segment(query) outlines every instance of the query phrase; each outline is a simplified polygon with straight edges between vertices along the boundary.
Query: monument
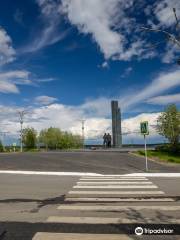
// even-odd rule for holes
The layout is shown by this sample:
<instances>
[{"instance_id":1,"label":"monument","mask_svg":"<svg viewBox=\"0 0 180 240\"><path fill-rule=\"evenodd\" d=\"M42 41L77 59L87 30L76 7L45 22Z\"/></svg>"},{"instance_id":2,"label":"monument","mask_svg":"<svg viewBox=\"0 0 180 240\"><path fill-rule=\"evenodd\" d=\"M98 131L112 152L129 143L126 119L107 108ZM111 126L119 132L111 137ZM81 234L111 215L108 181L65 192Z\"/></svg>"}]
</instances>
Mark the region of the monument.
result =
<instances>
[{"instance_id":1,"label":"monument","mask_svg":"<svg viewBox=\"0 0 180 240\"><path fill-rule=\"evenodd\" d=\"M122 139L121 122L121 111L119 107L118 106L118 101L113 101L115 100L111 101L112 118L112 135L113 143L113 147L118 147L116 148L122 147Z\"/></svg>"}]
</instances>

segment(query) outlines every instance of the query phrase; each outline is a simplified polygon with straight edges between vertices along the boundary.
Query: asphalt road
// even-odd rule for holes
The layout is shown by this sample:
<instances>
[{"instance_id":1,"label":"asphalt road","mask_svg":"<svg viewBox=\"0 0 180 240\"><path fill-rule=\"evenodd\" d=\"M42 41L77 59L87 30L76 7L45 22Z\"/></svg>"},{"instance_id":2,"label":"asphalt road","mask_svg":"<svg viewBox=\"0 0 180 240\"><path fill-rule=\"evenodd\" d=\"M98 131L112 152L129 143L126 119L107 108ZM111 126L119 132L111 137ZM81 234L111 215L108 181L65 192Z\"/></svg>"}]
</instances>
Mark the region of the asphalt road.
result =
<instances>
[{"instance_id":1,"label":"asphalt road","mask_svg":"<svg viewBox=\"0 0 180 240\"><path fill-rule=\"evenodd\" d=\"M132 156L126 153L89 153L70 153L6 154L0 155L0 170L20 170L47 171L100 173L105 175L99 177L77 176L48 176L12 174L0 174L0 240L30 240L35 236L37 236L36 240L40 239L35 233L42 232L59 233L64 234L55 239L61 240L73 238L67 234L81 234L78 238L82 235L83 240L89 239L87 234L93 234L91 239L104 240L104 237L100 234L111 234L109 240L116 234L121 239L126 239L127 234L132 239L180 239L180 177L144 177L140 178L136 177L132 177L117 179L115 174L144 173L144 159ZM138 237L134 235L134 229L139 225L145 227L167 228L175 231L176 235L146 236ZM152 172L180 172L178 167L168 166L153 162L148 162ZM45 240L50 240L45 233L41 239ZM118 184L125 186L125 189L117 189ZM110 178L106 174L113 174ZM90 194L95 189L96 193ZM110 185L110 189L106 188ZM83 190L86 194L82 194Z\"/></svg>"},{"instance_id":2,"label":"asphalt road","mask_svg":"<svg viewBox=\"0 0 180 240\"><path fill-rule=\"evenodd\" d=\"M37 153L26 153L4 154L0 154L0 169L5 170L22 170L45 171L49 171L72 172L88 172L106 174L122 174L138 172L144 172L145 168L145 162L144 158L140 157L133 156L127 153L111 152L95 152L59 152ZM180 166L174 165L166 165L150 161L149 162L149 170L152 172L180 172Z\"/></svg>"}]
</instances>

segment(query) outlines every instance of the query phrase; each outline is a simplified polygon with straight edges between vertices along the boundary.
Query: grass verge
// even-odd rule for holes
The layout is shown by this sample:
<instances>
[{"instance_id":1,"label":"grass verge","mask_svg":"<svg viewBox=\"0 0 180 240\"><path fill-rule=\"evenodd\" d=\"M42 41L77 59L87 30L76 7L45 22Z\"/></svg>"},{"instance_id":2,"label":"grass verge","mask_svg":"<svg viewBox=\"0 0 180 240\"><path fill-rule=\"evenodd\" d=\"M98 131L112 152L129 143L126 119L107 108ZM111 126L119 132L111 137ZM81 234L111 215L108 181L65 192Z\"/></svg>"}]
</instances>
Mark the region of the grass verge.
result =
<instances>
[{"instance_id":1,"label":"grass verge","mask_svg":"<svg viewBox=\"0 0 180 240\"><path fill-rule=\"evenodd\" d=\"M154 150L148 150L147 153L148 157L153 159L156 160L167 162L175 163L180 164L180 156L172 154L172 153L165 152ZM141 150L142 151L139 151L136 153L142 156L146 155L145 154L145 152Z\"/></svg>"}]
</instances>

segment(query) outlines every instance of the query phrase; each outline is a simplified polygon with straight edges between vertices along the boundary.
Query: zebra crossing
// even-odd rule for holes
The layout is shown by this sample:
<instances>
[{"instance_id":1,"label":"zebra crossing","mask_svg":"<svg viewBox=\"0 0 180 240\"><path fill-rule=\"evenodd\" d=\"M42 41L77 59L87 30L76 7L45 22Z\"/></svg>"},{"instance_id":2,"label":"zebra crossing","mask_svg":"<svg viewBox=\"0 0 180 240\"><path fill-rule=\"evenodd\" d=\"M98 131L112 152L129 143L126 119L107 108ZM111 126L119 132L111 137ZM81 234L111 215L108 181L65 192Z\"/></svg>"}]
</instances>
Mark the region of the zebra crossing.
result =
<instances>
[{"instance_id":1,"label":"zebra crossing","mask_svg":"<svg viewBox=\"0 0 180 240\"><path fill-rule=\"evenodd\" d=\"M105 175L101 176L82 176L68 193L63 204L62 203L57 209L58 216L49 216L46 221L48 223L71 224L94 224L92 225L105 224L126 224L139 223L140 220L136 218L129 218L123 214L127 212L136 211L136 212L147 211L175 211L180 210L180 206L176 205L168 205L175 201L171 197L166 197L164 192L156 185L146 177L126 176L112 176ZM93 240L97 237L97 240L112 240L121 239L128 240L133 239L129 236L125 235L111 234L65 233L45 233L36 233L32 240L71 240L69 239L78 240ZM171 218L168 223L176 223L180 224L180 220ZM150 218L146 218L146 223L154 223L154 220ZM163 201L165 205L161 205ZM170 202L167 206L166 203ZM147 204L152 203L154 204Z\"/></svg>"}]
</instances>

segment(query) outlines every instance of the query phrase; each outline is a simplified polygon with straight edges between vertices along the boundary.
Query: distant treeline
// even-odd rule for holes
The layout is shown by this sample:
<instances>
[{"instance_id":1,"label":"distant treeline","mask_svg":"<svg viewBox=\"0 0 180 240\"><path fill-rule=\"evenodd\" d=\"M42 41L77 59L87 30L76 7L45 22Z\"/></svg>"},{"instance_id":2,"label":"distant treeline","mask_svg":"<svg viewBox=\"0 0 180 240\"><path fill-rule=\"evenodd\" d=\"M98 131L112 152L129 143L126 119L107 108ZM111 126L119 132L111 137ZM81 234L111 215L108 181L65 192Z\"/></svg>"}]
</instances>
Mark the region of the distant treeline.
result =
<instances>
[{"instance_id":1,"label":"distant treeline","mask_svg":"<svg viewBox=\"0 0 180 240\"><path fill-rule=\"evenodd\" d=\"M23 129L23 144L26 149L44 148L48 150L48 149L52 150L59 149L66 149L81 148L83 144L81 136L72 134L73 133L61 131L59 128L49 127L51 128L41 130L39 134L37 132L34 128L28 128L30 127Z\"/></svg>"}]
</instances>

